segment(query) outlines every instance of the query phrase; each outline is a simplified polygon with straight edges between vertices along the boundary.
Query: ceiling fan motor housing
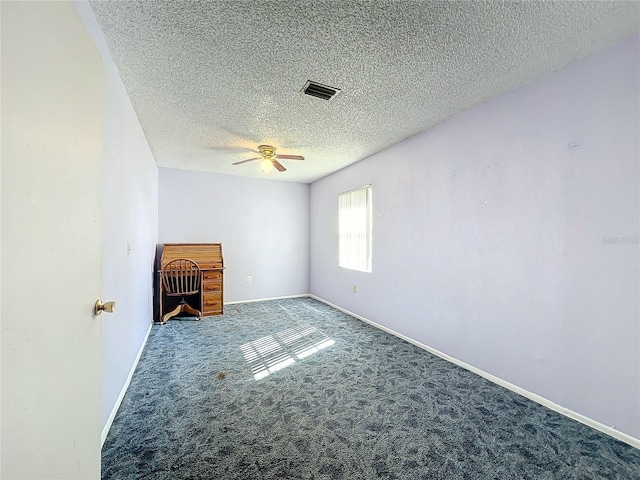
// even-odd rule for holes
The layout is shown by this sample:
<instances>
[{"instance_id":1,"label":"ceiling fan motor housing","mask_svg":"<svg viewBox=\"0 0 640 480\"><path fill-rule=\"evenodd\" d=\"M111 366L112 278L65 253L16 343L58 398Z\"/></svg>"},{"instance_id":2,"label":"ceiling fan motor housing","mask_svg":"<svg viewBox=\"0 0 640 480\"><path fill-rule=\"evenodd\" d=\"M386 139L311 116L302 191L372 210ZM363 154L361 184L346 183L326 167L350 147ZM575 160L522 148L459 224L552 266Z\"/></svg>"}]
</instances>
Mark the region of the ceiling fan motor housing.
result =
<instances>
[{"instance_id":1,"label":"ceiling fan motor housing","mask_svg":"<svg viewBox=\"0 0 640 480\"><path fill-rule=\"evenodd\" d=\"M272 159L273 156L274 158L275 152L275 148L269 145L259 145L258 147L258 151L259 151L261 156L262 156L266 159Z\"/></svg>"}]
</instances>

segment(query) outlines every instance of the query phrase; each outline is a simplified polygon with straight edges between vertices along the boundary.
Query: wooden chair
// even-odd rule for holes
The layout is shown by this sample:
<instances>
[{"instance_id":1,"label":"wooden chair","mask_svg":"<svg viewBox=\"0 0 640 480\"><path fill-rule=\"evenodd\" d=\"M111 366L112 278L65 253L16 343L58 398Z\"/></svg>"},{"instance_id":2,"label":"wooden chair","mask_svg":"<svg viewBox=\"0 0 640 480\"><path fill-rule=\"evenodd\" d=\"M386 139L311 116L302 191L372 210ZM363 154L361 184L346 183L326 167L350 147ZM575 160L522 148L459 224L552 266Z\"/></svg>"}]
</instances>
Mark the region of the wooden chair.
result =
<instances>
[{"instance_id":1,"label":"wooden chair","mask_svg":"<svg viewBox=\"0 0 640 480\"><path fill-rule=\"evenodd\" d=\"M200 289L201 273L198 264L188 259L176 259L166 264L161 271L161 277L163 292L167 297L181 297L180 304L174 309L163 316L160 323L165 324L170 318L175 316L182 312L186 312L196 316L199 321L201 315L200 311L190 306L185 300L185 296L200 294Z\"/></svg>"}]
</instances>

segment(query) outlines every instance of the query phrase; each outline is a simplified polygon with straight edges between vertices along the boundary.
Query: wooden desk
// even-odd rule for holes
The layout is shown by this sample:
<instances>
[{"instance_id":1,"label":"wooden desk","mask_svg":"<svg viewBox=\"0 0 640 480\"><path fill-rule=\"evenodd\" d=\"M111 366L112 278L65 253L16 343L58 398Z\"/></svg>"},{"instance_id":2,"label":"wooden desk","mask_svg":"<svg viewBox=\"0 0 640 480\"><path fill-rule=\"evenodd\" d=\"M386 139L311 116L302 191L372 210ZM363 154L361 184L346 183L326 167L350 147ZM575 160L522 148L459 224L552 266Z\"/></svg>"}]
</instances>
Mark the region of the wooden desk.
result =
<instances>
[{"instance_id":1,"label":"wooden desk","mask_svg":"<svg viewBox=\"0 0 640 480\"><path fill-rule=\"evenodd\" d=\"M223 275L224 265L222 253L222 244L163 244L160 265L161 269L172 260L183 258L196 262L201 270L200 304L191 306L201 311L203 316L221 315L223 311ZM159 282L159 319L173 307L167 301L161 282Z\"/></svg>"}]
</instances>

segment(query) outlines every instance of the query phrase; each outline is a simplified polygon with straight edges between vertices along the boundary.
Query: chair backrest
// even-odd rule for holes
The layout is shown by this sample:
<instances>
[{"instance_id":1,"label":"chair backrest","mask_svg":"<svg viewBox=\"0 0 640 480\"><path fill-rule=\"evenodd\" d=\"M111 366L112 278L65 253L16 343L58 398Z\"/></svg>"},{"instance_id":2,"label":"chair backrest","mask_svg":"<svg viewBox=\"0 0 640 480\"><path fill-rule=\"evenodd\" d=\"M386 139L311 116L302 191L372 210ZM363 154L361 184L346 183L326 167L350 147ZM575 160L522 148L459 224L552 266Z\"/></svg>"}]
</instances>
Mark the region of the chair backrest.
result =
<instances>
[{"instance_id":1,"label":"chair backrest","mask_svg":"<svg viewBox=\"0 0 640 480\"><path fill-rule=\"evenodd\" d=\"M187 295L198 293L200 289L200 267L194 262L187 259L177 259L168 263L162 268L161 273L162 283L164 288L165 294L170 296Z\"/></svg>"}]
</instances>

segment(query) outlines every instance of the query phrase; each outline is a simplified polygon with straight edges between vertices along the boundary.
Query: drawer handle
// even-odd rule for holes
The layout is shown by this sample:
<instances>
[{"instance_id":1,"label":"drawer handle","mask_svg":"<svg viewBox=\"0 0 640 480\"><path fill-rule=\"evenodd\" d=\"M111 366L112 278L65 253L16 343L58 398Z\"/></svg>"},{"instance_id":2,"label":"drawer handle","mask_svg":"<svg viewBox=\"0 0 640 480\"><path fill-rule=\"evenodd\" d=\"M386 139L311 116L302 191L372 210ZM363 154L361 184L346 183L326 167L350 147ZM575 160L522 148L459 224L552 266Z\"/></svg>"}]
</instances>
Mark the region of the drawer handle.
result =
<instances>
[{"instance_id":1,"label":"drawer handle","mask_svg":"<svg viewBox=\"0 0 640 480\"><path fill-rule=\"evenodd\" d=\"M205 305L208 306L213 306L218 304L220 302L214 301L216 302L205 302Z\"/></svg>"}]
</instances>

